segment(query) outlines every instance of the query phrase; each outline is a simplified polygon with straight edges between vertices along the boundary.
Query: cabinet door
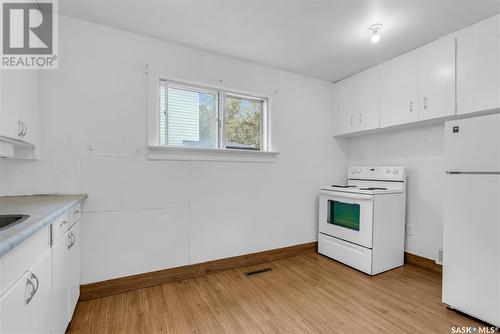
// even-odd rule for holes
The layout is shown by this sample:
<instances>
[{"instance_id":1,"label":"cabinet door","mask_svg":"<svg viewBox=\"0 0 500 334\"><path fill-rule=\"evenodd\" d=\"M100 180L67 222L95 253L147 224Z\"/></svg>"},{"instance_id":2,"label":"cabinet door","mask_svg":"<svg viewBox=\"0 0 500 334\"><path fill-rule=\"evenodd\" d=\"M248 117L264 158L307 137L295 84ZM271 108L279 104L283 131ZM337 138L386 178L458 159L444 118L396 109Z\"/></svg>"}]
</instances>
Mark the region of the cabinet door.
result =
<instances>
[{"instance_id":1,"label":"cabinet door","mask_svg":"<svg viewBox=\"0 0 500 334\"><path fill-rule=\"evenodd\" d=\"M380 67L376 66L345 79L339 82L339 88L338 93L339 97L339 110L342 133L347 133L372 129L379 127L379 105Z\"/></svg>"},{"instance_id":2,"label":"cabinet door","mask_svg":"<svg viewBox=\"0 0 500 334\"><path fill-rule=\"evenodd\" d=\"M53 333L64 333L69 322L69 283L71 279L69 248L72 242L68 231L52 246L52 279L53 301Z\"/></svg>"},{"instance_id":3,"label":"cabinet door","mask_svg":"<svg viewBox=\"0 0 500 334\"><path fill-rule=\"evenodd\" d=\"M1 104L1 121L0 134L7 137L24 141L30 143L35 144L37 128L38 92L38 71L34 70L14 70L10 71L2 71L1 78L1 98L0 96ZM25 134L20 134L23 127ZM20 124L24 124L22 129Z\"/></svg>"},{"instance_id":4,"label":"cabinet door","mask_svg":"<svg viewBox=\"0 0 500 334\"><path fill-rule=\"evenodd\" d=\"M417 104L418 98L418 53L414 51L398 57L383 64L381 68L381 88L380 111L380 127L385 127L413 122L418 120Z\"/></svg>"},{"instance_id":5,"label":"cabinet door","mask_svg":"<svg viewBox=\"0 0 500 334\"><path fill-rule=\"evenodd\" d=\"M1 90L0 95L1 104L0 111L1 114L0 135L15 139L19 139L20 130L21 110L22 108L18 102L23 100L22 90L23 84L22 75L21 71L13 70L11 71L6 70L1 72L1 77L0 75L1 82L0 86Z\"/></svg>"},{"instance_id":6,"label":"cabinet door","mask_svg":"<svg viewBox=\"0 0 500 334\"><path fill-rule=\"evenodd\" d=\"M28 275L26 272L13 286L8 289L0 299L0 333L29 333L28 314L28 306L26 303L26 296L33 291L33 287L28 285L27 277Z\"/></svg>"},{"instance_id":7,"label":"cabinet door","mask_svg":"<svg viewBox=\"0 0 500 334\"><path fill-rule=\"evenodd\" d=\"M358 113L357 104L357 89L356 87L357 81L355 77L349 77L339 82L338 87L338 108L340 127L340 132L346 134L355 131L357 126L357 122L355 122L354 115Z\"/></svg>"},{"instance_id":8,"label":"cabinet door","mask_svg":"<svg viewBox=\"0 0 500 334\"><path fill-rule=\"evenodd\" d=\"M379 128L379 108L380 86L380 66L376 66L364 71L355 76L357 91L356 97L357 111L354 117L358 124L356 128L359 131Z\"/></svg>"},{"instance_id":9,"label":"cabinet door","mask_svg":"<svg viewBox=\"0 0 500 334\"><path fill-rule=\"evenodd\" d=\"M462 114L493 109L500 107L500 15L497 15L465 29L458 33L457 38L457 113Z\"/></svg>"},{"instance_id":10,"label":"cabinet door","mask_svg":"<svg viewBox=\"0 0 500 334\"><path fill-rule=\"evenodd\" d=\"M431 43L419 49L419 120L424 120L454 115L455 111L455 38L451 37L447 37Z\"/></svg>"},{"instance_id":11,"label":"cabinet door","mask_svg":"<svg viewBox=\"0 0 500 334\"><path fill-rule=\"evenodd\" d=\"M69 251L69 269L70 273L69 288L69 319L70 321L72 316L78 300L80 292L80 234L79 221L73 225L69 231L70 239L73 239L70 244Z\"/></svg>"},{"instance_id":12,"label":"cabinet door","mask_svg":"<svg viewBox=\"0 0 500 334\"><path fill-rule=\"evenodd\" d=\"M21 115L21 120L25 125L25 133L22 138L23 141L36 145L37 144L38 126L38 117L39 95L39 84L38 82L39 70L28 70L24 80L24 91L25 99L22 106Z\"/></svg>"},{"instance_id":13,"label":"cabinet door","mask_svg":"<svg viewBox=\"0 0 500 334\"><path fill-rule=\"evenodd\" d=\"M29 296L28 313L29 333L50 333L52 326L52 291L51 268L51 257L50 250L47 250L43 256L28 270L28 279L32 281L35 286L35 290L32 296Z\"/></svg>"}]
</instances>

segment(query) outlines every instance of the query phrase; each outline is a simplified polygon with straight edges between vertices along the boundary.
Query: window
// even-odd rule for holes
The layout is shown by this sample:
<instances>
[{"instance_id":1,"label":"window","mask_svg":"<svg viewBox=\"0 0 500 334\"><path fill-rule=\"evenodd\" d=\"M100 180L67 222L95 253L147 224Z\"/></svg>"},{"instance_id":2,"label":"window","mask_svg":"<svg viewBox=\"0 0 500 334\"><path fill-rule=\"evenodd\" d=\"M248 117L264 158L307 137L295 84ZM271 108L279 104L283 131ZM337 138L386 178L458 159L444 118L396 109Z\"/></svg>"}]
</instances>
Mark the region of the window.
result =
<instances>
[{"instance_id":1,"label":"window","mask_svg":"<svg viewBox=\"0 0 500 334\"><path fill-rule=\"evenodd\" d=\"M172 146L206 148L234 149L262 151L267 151L267 99L263 98L238 94L230 92L182 84L161 80L159 96L159 142L161 146Z\"/></svg>"}]
</instances>

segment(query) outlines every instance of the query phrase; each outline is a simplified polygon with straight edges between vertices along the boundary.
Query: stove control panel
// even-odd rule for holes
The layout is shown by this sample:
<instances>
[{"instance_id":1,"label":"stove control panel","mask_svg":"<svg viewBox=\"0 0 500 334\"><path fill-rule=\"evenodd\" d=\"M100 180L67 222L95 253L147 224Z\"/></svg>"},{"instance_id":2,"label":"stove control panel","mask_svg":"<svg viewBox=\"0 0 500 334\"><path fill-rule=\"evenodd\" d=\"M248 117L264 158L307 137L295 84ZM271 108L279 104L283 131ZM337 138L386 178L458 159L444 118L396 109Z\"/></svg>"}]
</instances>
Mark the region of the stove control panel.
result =
<instances>
[{"instance_id":1,"label":"stove control panel","mask_svg":"<svg viewBox=\"0 0 500 334\"><path fill-rule=\"evenodd\" d=\"M377 166L379 167L350 167L348 173L349 173L348 178L351 179L376 180L384 180L405 181L405 172L404 167L398 166L387 166L383 167Z\"/></svg>"}]
</instances>

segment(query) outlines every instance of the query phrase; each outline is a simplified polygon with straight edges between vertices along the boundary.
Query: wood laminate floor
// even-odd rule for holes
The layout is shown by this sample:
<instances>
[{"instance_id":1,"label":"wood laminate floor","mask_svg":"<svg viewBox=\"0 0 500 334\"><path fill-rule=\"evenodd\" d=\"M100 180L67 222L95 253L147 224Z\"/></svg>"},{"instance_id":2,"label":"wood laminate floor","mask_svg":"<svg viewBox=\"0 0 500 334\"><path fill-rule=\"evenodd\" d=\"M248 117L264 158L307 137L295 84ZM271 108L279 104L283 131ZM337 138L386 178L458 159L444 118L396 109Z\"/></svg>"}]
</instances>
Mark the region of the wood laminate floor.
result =
<instances>
[{"instance_id":1,"label":"wood laminate floor","mask_svg":"<svg viewBox=\"0 0 500 334\"><path fill-rule=\"evenodd\" d=\"M69 333L280 333L451 333L451 326L485 326L465 316L447 309L441 302L441 275L408 265L373 277L369 276L315 253L311 253L261 265L228 271L107 297L79 302L72 321L68 329ZM252 276L245 276L244 272L268 267L273 270Z\"/></svg>"}]
</instances>

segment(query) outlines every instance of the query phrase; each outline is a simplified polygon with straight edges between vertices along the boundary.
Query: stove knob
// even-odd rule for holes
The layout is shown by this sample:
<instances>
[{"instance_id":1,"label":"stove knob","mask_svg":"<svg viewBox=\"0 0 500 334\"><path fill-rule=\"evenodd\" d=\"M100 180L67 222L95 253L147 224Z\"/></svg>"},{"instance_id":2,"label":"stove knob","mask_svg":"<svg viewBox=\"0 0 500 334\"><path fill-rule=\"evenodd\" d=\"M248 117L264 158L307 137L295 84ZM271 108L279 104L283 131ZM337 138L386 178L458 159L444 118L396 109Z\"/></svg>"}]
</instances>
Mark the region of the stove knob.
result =
<instances>
[{"instance_id":1,"label":"stove knob","mask_svg":"<svg viewBox=\"0 0 500 334\"><path fill-rule=\"evenodd\" d=\"M399 170L398 172L398 169L394 169L393 172L394 175L398 174Z\"/></svg>"},{"instance_id":2,"label":"stove knob","mask_svg":"<svg viewBox=\"0 0 500 334\"><path fill-rule=\"evenodd\" d=\"M386 173L389 174L391 173L392 169L390 168L386 168Z\"/></svg>"}]
</instances>

